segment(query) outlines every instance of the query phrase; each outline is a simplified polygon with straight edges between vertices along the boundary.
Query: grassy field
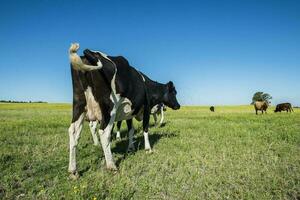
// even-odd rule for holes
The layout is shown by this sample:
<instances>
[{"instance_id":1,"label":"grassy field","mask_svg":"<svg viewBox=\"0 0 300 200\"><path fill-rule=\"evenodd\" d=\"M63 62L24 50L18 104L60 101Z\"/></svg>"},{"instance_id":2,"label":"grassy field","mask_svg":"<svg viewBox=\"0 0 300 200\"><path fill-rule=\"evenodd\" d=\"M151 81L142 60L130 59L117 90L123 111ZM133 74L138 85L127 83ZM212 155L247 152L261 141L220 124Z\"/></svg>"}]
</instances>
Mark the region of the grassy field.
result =
<instances>
[{"instance_id":1,"label":"grassy field","mask_svg":"<svg viewBox=\"0 0 300 200\"><path fill-rule=\"evenodd\" d=\"M216 112L212 113L205 107L184 107L176 112L169 109L166 113L166 125L162 127L151 127L150 132L150 143L154 150L154 154L146 154L143 148L143 139L141 131L141 124L135 123L137 130L135 135L137 151L131 154L126 154L127 141L124 122L122 129L123 140L119 141L113 141L112 150L119 170L115 174L106 170L102 150L98 147L92 145L92 138L86 122L79 143L77 157L78 169L81 175L80 179L73 181L68 179L68 144L69 140L67 131L71 117L71 106L66 104L0 104L0 198L11 199L181 199L300 199L300 110L296 108L293 114L282 113L274 114L270 109L267 115L255 115L253 106L232 106L216 107Z\"/></svg>"}]
</instances>

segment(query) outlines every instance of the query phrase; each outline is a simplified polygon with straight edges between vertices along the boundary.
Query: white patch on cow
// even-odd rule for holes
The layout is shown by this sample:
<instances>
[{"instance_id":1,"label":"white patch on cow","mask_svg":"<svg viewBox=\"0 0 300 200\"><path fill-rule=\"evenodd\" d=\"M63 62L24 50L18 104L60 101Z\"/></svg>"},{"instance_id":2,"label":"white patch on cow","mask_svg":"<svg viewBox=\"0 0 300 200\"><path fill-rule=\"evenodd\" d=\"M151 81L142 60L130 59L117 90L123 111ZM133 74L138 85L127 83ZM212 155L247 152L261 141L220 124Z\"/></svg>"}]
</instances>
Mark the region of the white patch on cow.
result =
<instances>
[{"instance_id":1,"label":"white patch on cow","mask_svg":"<svg viewBox=\"0 0 300 200\"><path fill-rule=\"evenodd\" d=\"M144 136L145 150L146 150L150 152L152 151L151 148L148 136L148 132L144 132L144 134L143 132Z\"/></svg>"},{"instance_id":2,"label":"white patch on cow","mask_svg":"<svg viewBox=\"0 0 300 200\"><path fill-rule=\"evenodd\" d=\"M86 104L87 113L86 115L88 120L91 121L97 121L95 120L101 121L102 117L101 110L99 105L97 101L96 101L92 92L92 89L89 85L86 90L84 92L86 100L87 106Z\"/></svg>"},{"instance_id":3,"label":"white patch on cow","mask_svg":"<svg viewBox=\"0 0 300 200\"><path fill-rule=\"evenodd\" d=\"M98 59L97 64L98 66L102 66L103 65L101 61Z\"/></svg>"},{"instance_id":4,"label":"white patch on cow","mask_svg":"<svg viewBox=\"0 0 300 200\"><path fill-rule=\"evenodd\" d=\"M160 124L161 126L164 120L164 106L161 106L161 115Z\"/></svg>"},{"instance_id":5,"label":"white patch on cow","mask_svg":"<svg viewBox=\"0 0 300 200\"><path fill-rule=\"evenodd\" d=\"M143 75L138 71L138 72L142 78L143 80L144 83L145 81L145 79Z\"/></svg>"},{"instance_id":6,"label":"white patch on cow","mask_svg":"<svg viewBox=\"0 0 300 200\"><path fill-rule=\"evenodd\" d=\"M69 164L68 171L72 173L75 173L76 171L76 149L82 128L83 125L84 113L82 113L77 121L73 122L70 126L68 130L69 134L69 143L70 147L69 152Z\"/></svg>"},{"instance_id":7,"label":"white patch on cow","mask_svg":"<svg viewBox=\"0 0 300 200\"><path fill-rule=\"evenodd\" d=\"M151 114L157 113L159 105L158 104L154 106L153 106L151 110Z\"/></svg>"},{"instance_id":8,"label":"white patch on cow","mask_svg":"<svg viewBox=\"0 0 300 200\"><path fill-rule=\"evenodd\" d=\"M135 149L134 142L133 137L134 139L134 127L132 127L129 131L129 142L127 150L129 152L130 151L134 151Z\"/></svg>"},{"instance_id":9,"label":"white patch on cow","mask_svg":"<svg viewBox=\"0 0 300 200\"><path fill-rule=\"evenodd\" d=\"M98 122L96 121L90 121L89 124L90 130L92 135L93 141L95 146L98 146L99 145L99 141L96 133L96 130Z\"/></svg>"},{"instance_id":10,"label":"white patch on cow","mask_svg":"<svg viewBox=\"0 0 300 200\"><path fill-rule=\"evenodd\" d=\"M102 52L99 51L89 50L95 53L98 53L103 57L110 61L114 64L114 63L110 58L109 60L108 55Z\"/></svg>"},{"instance_id":11,"label":"white patch on cow","mask_svg":"<svg viewBox=\"0 0 300 200\"><path fill-rule=\"evenodd\" d=\"M118 130L116 135L116 139L121 140L120 131Z\"/></svg>"}]
</instances>

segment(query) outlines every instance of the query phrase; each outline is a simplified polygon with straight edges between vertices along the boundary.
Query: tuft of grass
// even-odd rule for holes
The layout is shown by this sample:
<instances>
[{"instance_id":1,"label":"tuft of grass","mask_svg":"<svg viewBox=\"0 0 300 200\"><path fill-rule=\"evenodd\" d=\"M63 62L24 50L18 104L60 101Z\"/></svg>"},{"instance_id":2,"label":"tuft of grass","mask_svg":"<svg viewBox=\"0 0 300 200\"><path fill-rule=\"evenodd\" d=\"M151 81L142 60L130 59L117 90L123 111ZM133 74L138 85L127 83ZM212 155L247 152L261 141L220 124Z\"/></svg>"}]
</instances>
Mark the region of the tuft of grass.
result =
<instances>
[{"instance_id":1,"label":"tuft of grass","mask_svg":"<svg viewBox=\"0 0 300 200\"><path fill-rule=\"evenodd\" d=\"M71 105L65 104L0 104L0 198L9 199L21 198L26 199L300 199L300 110L296 108L294 113L273 113L270 107L268 114L255 116L253 106L216 106L216 112L210 112L208 107L183 107L178 111L173 111L169 109L166 113L166 125L162 127L151 127L150 132L150 142L154 150L154 154L146 154L143 148L143 139L140 123L135 122L136 132L135 136L137 151L131 154L126 154L127 144L127 131L124 122L122 128L122 141L113 140L112 147L113 154L119 169L116 174L106 171L102 149L92 145L92 139L86 123L78 146L77 157L78 170L81 176L77 181L68 180L68 146L69 140L67 131L71 118Z\"/></svg>"}]
</instances>

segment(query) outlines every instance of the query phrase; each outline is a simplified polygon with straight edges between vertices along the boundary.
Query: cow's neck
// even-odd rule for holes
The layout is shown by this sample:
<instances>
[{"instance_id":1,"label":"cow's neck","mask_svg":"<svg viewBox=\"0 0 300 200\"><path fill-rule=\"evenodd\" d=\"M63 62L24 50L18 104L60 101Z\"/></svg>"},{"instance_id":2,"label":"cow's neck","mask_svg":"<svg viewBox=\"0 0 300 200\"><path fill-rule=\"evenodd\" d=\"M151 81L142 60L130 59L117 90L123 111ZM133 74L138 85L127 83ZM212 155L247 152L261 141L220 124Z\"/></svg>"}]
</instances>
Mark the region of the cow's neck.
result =
<instances>
[{"instance_id":1,"label":"cow's neck","mask_svg":"<svg viewBox=\"0 0 300 200\"><path fill-rule=\"evenodd\" d=\"M152 107L158 104L163 102L164 100L164 95L167 89L165 85L157 82L151 81L153 82L150 82L147 88L149 96L150 106L151 107Z\"/></svg>"}]
</instances>

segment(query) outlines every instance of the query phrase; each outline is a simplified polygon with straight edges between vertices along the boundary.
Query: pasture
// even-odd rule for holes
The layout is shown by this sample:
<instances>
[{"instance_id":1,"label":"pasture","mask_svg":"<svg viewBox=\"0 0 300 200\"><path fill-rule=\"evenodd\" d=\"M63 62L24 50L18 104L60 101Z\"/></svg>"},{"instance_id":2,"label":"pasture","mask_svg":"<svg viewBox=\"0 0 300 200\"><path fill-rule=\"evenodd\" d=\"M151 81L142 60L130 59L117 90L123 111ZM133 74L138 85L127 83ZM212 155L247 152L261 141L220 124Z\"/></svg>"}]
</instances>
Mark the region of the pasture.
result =
<instances>
[{"instance_id":1,"label":"pasture","mask_svg":"<svg viewBox=\"0 0 300 200\"><path fill-rule=\"evenodd\" d=\"M145 154L140 123L135 122L136 133L135 137L136 153L126 154L127 145L126 126L123 122L121 141L113 140L112 151L119 170L115 173L106 170L102 148L92 145L92 138L86 121L78 146L77 157L78 169L81 176L77 181L69 180L67 171L68 159L69 137L67 131L71 118L71 104L0 104L0 198L9 199L300 199L300 109L294 109L295 113L273 113L274 107L268 109L268 114L255 116L253 106L216 106L216 112L210 112L208 107L183 107L177 111L168 110L165 114L166 125L162 127L150 127L150 142L155 153Z\"/></svg>"}]
</instances>

